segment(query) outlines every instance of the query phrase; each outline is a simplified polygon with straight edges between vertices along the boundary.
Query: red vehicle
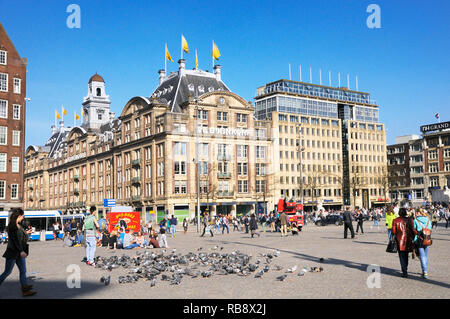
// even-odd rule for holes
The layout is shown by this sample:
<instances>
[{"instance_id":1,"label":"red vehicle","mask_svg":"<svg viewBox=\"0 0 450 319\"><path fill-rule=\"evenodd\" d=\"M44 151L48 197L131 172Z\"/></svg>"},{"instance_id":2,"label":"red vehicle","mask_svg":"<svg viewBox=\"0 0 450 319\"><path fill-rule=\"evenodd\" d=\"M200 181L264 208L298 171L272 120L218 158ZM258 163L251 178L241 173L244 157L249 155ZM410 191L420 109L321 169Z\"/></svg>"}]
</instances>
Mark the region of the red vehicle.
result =
<instances>
[{"instance_id":1,"label":"red vehicle","mask_svg":"<svg viewBox=\"0 0 450 319\"><path fill-rule=\"evenodd\" d=\"M288 202L284 199L280 199L278 203L278 212L280 213L284 211L288 217L291 224L295 224L299 230L300 232L304 224L304 219L303 206L301 203L293 202Z\"/></svg>"}]
</instances>

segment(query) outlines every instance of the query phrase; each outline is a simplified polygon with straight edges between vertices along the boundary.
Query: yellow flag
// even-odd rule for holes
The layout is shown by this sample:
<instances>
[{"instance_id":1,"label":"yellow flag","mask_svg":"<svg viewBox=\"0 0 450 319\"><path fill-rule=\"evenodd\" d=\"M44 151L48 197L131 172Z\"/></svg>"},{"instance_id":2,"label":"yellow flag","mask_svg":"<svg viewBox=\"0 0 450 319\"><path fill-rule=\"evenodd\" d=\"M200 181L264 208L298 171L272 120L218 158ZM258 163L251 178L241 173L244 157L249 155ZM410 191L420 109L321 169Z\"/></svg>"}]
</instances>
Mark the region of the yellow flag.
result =
<instances>
[{"instance_id":1,"label":"yellow flag","mask_svg":"<svg viewBox=\"0 0 450 319\"><path fill-rule=\"evenodd\" d=\"M67 109L66 111L62 105L62 113L65 117L67 114Z\"/></svg>"},{"instance_id":2,"label":"yellow flag","mask_svg":"<svg viewBox=\"0 0 450 319\"><path fill-rule=\"evenodd\" d=\"M198 69L198 63L197 50L196 51L196 69Z\"/></svg>"},{"instance_id":3,"label":"yellow flag","mask_svg":"<svg viewBox=\"0 0 450 319\"><path fill-rule=\"evenodd\" d=\"M57 110L55 110L56 114L56 117L59 119L61 119L61 117Z\"/></svg>"},{"instance_id":4,"label":"yellow flag","mask_svg":"<svg viewBox=\"0 0 450 319\"><path fill-rule=\"evenodd\" d=\"M221 56L218 48L214 42L213 40L213 50L212 54L214 59L219 60L220 55Z\"/></svg>"},{"instance_id":5,"label":"yellow flag","mask_svg":"<svg viewBox=\"0 0 450 319\"><path fill-rule=\"evenodd\" d=\"M75 112L75 119L78 120L80 119L79 115Z\"/></svg>"},{"instance_id":6,"label":"yellow flag","mask_svg":"<svg viewBox=\"0 0 450 319\"><path fill-rule=\"evenodd\" d=\"M81 116L84 116L84 109L82 107L81 112Z\"/></svg>"},{"instance_id":7,"label":"yellow flag","mask_svg":"<svg viewBox=\"0 0 450 319\"><path fill-rule=\"evenodd\" d=\"M189 49L188 44L186 40L182 34L182 47L184 51L188 54L189 53Z\"/></svg>"},{"instance_id":8,"label":"yellow flag","mask_svg":"<svg viewBox=\"0 0 450 319\"><path fill-rule=\"evenodd\" d=\"M166 58L166 59L171 61L172 63L173 61L169 52L167 48L167 45L165 48L166 54L165 52Z\"/></svg>"}]
</instances>

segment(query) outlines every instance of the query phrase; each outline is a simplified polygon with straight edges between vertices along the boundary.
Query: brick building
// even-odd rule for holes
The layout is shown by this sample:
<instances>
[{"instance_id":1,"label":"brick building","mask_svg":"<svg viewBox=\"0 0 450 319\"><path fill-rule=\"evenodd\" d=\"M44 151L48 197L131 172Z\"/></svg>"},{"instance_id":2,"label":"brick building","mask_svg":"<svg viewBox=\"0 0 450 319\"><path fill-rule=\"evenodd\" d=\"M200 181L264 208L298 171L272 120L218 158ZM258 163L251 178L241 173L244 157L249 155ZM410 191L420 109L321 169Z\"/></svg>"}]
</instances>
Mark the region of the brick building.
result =
<instances>
[{"instance_id":1,"label":"brick building","mask_svg":"<svg viewBox=\"0 0 450 319\"><path fill-rule=\"evenodd\" d=\"M1 23L0 24L0 210L9 210L14 207L22 207L23 203L23 159L25 140L25 119L26 73L27 59L20 56Z\"/></svg>"}]
</instances>

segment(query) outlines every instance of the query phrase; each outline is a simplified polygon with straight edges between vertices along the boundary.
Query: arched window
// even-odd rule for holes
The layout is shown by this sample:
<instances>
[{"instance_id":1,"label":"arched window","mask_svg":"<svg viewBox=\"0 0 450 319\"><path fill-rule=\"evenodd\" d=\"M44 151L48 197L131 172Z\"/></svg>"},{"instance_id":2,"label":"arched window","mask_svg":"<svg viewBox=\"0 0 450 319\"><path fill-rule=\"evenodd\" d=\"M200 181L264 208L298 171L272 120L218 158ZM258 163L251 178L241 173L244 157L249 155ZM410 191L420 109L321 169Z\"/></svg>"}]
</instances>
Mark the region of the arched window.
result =
<instances>
[{"instance_id":1,"label":"arched window","mask_svg":"<svg viewBox=\"0 0 450 319\"><path fill-rule=\"evenodd\" d=\"M97 94L97 96L101 96L101 88L97 88L96 90Z\"/></svg>"}]
</instances>

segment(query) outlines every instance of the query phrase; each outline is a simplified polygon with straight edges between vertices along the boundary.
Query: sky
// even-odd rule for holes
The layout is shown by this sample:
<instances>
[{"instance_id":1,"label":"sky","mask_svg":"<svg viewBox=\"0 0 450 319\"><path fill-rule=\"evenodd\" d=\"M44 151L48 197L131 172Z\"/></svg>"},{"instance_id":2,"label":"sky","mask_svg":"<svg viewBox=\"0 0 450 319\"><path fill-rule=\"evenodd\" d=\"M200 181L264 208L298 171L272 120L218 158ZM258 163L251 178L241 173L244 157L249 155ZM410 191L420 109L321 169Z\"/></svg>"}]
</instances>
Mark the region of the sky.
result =
<instances>
[{"instance_id":1,"label":"sky","mask_svg":"<svg viewBox=\"0 0 450 319\"><path fill-rule=\"evenodd\" d=\"M89 78L96 72L103 77L112 102L111 109L119 116L127 101L136 96L151 96L158 83L158 70L164 68L164 47L166 43L175 63L167 62L168 73L177 71L181 50L181 33L185 36L190 48L189 54L184 54L187 69L195 68L195 49L197 49L200 69L212 71L212 41L216 42L221 54L218 64L222 65L222 79L232 91L249 101L254 101L257 88L267 83L289 77L289 63L292 80L299 80L299 67L302 66L302 81L309 81L309 70L311 66L313 83L319 84L319 70L322 70L322 83L328 86L328 71L332 73L332 86L338 87L338 71L341 75L341 85L347 85L347 73L350 78L350 89L355 89L355 78L358 77L359 91L368 92L380 107L380 121L386 125L387 144L394 144L396 136L420 134L419 126L438 122L434 114L439 113L441 122L450 121L450 36L450 1L373 0L247 1L176 1L138 0L130 1L70 0L24 1L0 0L0 20L21 56L28 59L27 88L26 145L44 145L51 132L51 125L55 123L55 110L61 111L61 104L69 111L64 123L68 126L74 126L73 111L79 114L83 98L87 95ZM66 21L73 11L67 12L67 6L77 4L80 8L80 28L69 28ZM375 12L366 10L373 3L380 8L380 28L369 28L366 21Z\"/></svg>"}]
</instances>

